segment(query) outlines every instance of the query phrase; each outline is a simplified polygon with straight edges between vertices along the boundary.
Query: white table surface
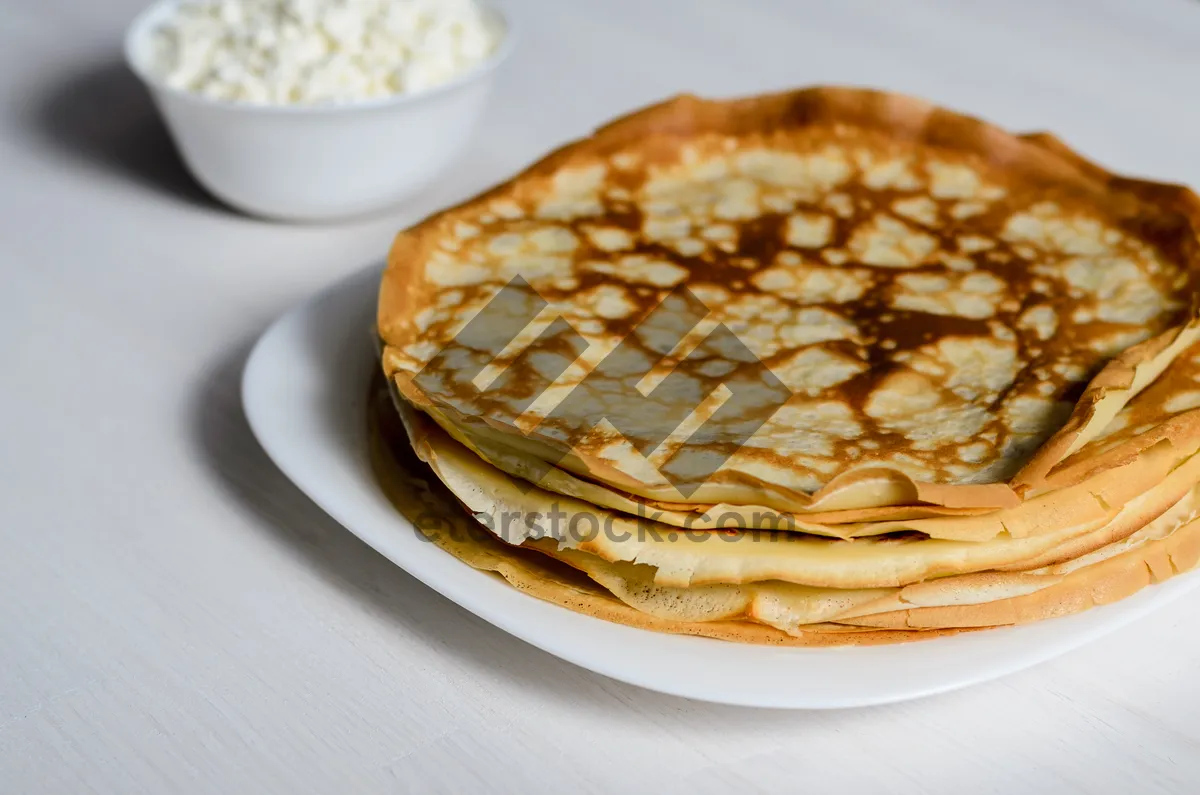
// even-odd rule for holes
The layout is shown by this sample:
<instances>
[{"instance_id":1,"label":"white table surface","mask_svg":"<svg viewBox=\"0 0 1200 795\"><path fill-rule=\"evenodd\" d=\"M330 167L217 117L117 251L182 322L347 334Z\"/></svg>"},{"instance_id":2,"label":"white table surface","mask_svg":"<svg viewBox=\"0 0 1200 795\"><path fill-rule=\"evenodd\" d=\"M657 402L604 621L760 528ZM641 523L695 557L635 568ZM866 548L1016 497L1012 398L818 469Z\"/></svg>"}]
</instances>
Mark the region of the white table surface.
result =
<instances>
[{"instance_id":1,"label":"white table surface","mask_svg":"<svg viewBox=\"0 0 1200 795\"><path fill-rule=\"evenodd\" d=\"M119 36L139 1L0 0L0 793L273 793L685 791L1132 793L1195 792L1200 784L1200 593L1067 657L997 683L909 704L837 713L778 713L707 706L645 692L582 671L514 640L424 588L329 520L274 469L249 435L236 392L247 347L271 319L323 285L382 256L395 229L484 186L617 112L683 89L720 96L823 81L868 84L916 93L1019 129L1048 128L1113 169L1200 185L1200 3L1183 0L724 2L716 0L513 0L525 34L469 155L437 189L386 216L334 227L284 226L243 218L213 203L185 176L142 91L118 64Z\"/></svg>"}]
</instances>

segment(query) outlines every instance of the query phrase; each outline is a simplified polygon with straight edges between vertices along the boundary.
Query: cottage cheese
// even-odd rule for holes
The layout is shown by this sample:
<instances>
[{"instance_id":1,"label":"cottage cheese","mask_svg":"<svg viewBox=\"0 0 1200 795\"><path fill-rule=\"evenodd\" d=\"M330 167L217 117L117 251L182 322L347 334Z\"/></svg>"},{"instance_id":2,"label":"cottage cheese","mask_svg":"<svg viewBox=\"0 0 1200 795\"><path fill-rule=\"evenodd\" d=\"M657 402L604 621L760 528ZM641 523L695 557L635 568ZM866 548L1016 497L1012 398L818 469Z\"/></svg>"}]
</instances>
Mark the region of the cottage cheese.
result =
<instances>
[{"instance_id":1,"label":"cottage cheese","mask_svg":"<svg viewBox=\"0 0 1200 795\"><path fill-rule=\"evenodd\" d=\"M501 36L473 0L195 0L182 2L153 33L149 68L170 86L216 99L265 104L317 104L349 102L420 91L444 83L476 66L494 51Z\"/></svg>"}]
</instances>

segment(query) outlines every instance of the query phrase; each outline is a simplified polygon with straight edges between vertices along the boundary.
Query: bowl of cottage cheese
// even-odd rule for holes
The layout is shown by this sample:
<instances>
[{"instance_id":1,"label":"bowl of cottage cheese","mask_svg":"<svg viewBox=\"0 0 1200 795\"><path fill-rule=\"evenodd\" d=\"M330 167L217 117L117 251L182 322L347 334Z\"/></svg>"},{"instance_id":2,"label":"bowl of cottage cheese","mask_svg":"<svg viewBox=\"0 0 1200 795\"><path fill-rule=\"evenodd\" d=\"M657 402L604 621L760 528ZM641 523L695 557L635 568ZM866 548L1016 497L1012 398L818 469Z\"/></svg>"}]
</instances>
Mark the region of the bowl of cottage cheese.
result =
<instances>
[{"instance_id":1,"label":"bowl of cottage cheese","mask_svg":"<svg viewBox=\"0 0 1200 795\"><path fill-rule=\"evenodd\" d=\"M148 88L187 166L202 185L227 204L253 215L292 221L334 220L382 210L413 196L443 173L461 155L477 125L497 70L513 49L513 24L497 8L479 0L163 0L144 11L130 26L124 43L127 63Z\"/></svg>"}]
</instances>

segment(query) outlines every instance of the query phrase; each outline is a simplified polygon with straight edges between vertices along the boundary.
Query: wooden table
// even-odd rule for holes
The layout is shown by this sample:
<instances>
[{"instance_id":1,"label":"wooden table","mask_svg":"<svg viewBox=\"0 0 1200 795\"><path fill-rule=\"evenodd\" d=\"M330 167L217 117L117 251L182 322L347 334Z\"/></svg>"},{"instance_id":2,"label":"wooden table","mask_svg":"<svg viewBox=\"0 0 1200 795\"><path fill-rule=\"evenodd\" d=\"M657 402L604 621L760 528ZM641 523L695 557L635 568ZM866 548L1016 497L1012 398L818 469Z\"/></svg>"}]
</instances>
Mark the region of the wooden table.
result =
<instances>
[{"instance_id":1,"label":"wooden table","mask_svg":"<svg viewBox=\"0 0 1200 795\"><path fill-rule=\"evenodd\" d=\"M619 112L683 89L722 96L819 82L868 84L915 93L1018 129L1049 128L1098 161L1122 171L1200 185L1200 4L1184 0L721 2L717 0L511 0L524 37L467 157L434 191L384 216L338 226L283 226L240 217L213 202L184 174L142 90L119 64L119 38L138 1L0 0L0 658L0 793L102 793L649 792L1196 792L1200 771L1200 594L1063 659L993 684L905 705L831 713L775 713L715 707L652 694L600 678L526 646L436 596L325 517L269 463L248 432L236 391L246 348L271 319L324 284L382 257L395 230L504 176L545 150Z\"/></svg>"}]
</instances>

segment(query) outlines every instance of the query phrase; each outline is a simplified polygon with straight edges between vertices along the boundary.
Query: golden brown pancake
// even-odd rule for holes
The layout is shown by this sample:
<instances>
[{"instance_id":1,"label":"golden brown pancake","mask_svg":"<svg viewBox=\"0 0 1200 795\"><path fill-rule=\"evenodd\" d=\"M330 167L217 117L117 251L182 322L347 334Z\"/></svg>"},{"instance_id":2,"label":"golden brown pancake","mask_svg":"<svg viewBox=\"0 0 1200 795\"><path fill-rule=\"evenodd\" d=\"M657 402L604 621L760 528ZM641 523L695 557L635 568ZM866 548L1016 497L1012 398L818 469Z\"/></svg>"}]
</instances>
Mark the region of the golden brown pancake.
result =
<instances>
[{"instance_id":1,"label":"golden brown pancake","mask_svg":"<svg viewBox=\"0 0 1200 795\"><path fill-rule=\"evenodd\" d=\"M1069 423L1054 436L1016 478L1017 486L1026 494L1058 488L1077 482L1105 469L1120 466L1133 460L1152 446L1161 445L1186 448L1200 438L1200 346L1194 326L1177 335L1167 334L1138 346L1109 363L1090 385L1088 392L1095 396L1095 407L1109 419L1084 430L1075 422Z\"/></svg>"},{"instance_id":2,"label":"golden brown pancake","mask_svg":"<svg viewBox=\"0 0 1200 795\"><path fill-rule=\"evenodd\" d=\"M685 530L610 511L580 500L522 486L518 480L488 465L404 403L398 407L412 448L475 520L502 541L517 546L529 539L549 538L561 547L590 554L608 563L635 563L652 567L656 585L687 588L700 585L753 583L774 580L819 588L863 589L903 586L933 578L1006 567L1019 568L1024 560L1055 555L1066 546L1074 557L1130 535L1185 497L1200 479L1200 454L1184 455L1167 445L1157 446L1137 461L1011 509L993 526L991 516L938 520L914 520L910 525L925 526L941 521L967 526L945 528L966 535L976 525L987 532L976 540L945 540L910 531L844 540L803 533L731 530L722 532Z\"/></svg>"},{"instance_id":3,"label":"golden brown pancake","mask_svg":"<svg viewBox=\"0 0 1200 795\"><path fill-rule=\"evenodd\" d=\"M1032 462L1051 468L1101 428L1144 383L1084 388L1109 360L1150 339L1141 356L1165 366L1186 342L1170 347L1195 314L1197 199L1183 188L1114 177L1046 136L1018 136L910 98L863 90L814 89L740 100L711 101L684 96L623 118L548 157L507 183L398 235L382 284L378 321L385 370L406 398L464 441L484 443L532 463L533 476L552 468L638 498L681 506L746 505L825 513L929 504L964 510L1011 507L1019 500L1009 480ZM478 313L497 331L462 344L460 333ZM1076 434L1037 459L1038 448L1064 426ZM1048 488L1037 468L1018 484L1022 492Z\"/></svg>"},{"instance_id":4,"label":"golden brown pancake","mask_svg":"<svg viewBox=\"0 0 1200 795\"><path fill-rule=\"evenodd\" d=\"M681 97L627 116L561 149L508 182L398 235L381 285L377 329L395 412L376 407L373 459L396 506L443 549L541 599L633 626L736 640L801 645L890 642L1046 618L1109 602L1195 566L1200 555L1200 200L1185 188L1113 176L1047 135L1019 136L910 98L864 90L820 88L724 102Z\"/></svg>"},{"instance_id":5,"label":"golden brown pancake","mask_svg":"<svg viewBox=\"0 0 1200 795\"><path fill-rule=\"evenodd\" d=\"M576 570L534 550L508 545L481 529L407 447L400 424L383 389L379 389L370 401L368 437L370 461L385 494L418 531L441 549L476 569L496 574L522 593L576 612L628 626L667 633L707 637L726 641L785 646L872 645L930 639L962 631L896 631L825 623L808 625L791 633L747 620L683 621L658 617L631 607Z\"/></svg>"},{"instance_id":6,"label":"golden brown pancake","mask_svg":"<svg viewBox=\"0 0 1200 795\"><path fill-rule=\"evenodd\" d=\"M1054 584L1027 594L993 602L916 607L885 613L839 619L849 625L887 629L937 629L987 627L1022 624L1077 612L1124 599L1147 586L1160 583L1179 574L1193 570L1200 561L1200 520L1193 520L1169 534L1126 551L1114 549L1112 555L1071 572Z\"/></svg>"},{"instance_id":7,"label":"golden brown pancake","mask_svg":"<svg viewBox=\"0 0 1200 795\"><path fill-rule=\"evenodd\" d=\"M587 554L561 549L549 541L527 542L523 547L506 544L479 527L451 494L413 455L383 389L378 389L370 402L369 431L371 462L386 494L415 527L441 548L479 570L494 572L527 594L591 616L644 629L742 642L808 646L893 643L931 638L961 630L1029 621L1076 611L1109 602L1194 566L1200 553L1200 522L1186 520L1194 514L1195 493L1188 504L1166 512L1123 540L1114 541L1064 564L1051 564L1015 574L988 573L944 578L905 587L865 590L812 588L774 581L743 586L713 585L682 588L656 585L646 566L625 563L611 564Z\"/></svg>"},{"instance_id":8,"label":"golden brown pancake","mask_svg":"<svg viewBox=\"0 0 1200 795\"><path fill-rule=\"evenodd\" d=\"M1062 604L1101 604L1132 591L1195 566L1195 551L1200 549L1200 522L1195 522L1200 489L1194 489L1182 501L1129 536L1065 562L1016 572L989 572L943 577L902 587L862 589L821 588L777 581L741 584L711 584L683 588L656 584L652 567L627 563L609 563L593 555L563 548L545 539L524 543L582 571L631 607L659 617L684 621L753 620L791 633L816 623L839 622L905 629L915 611L925 623L911 623L914 628L935 626L927 621L941 607L941 626L985 626L1021 623L1068 612ZM1135 575L1139 564L1148 577Z\"/></svg>"}]
</instances>

